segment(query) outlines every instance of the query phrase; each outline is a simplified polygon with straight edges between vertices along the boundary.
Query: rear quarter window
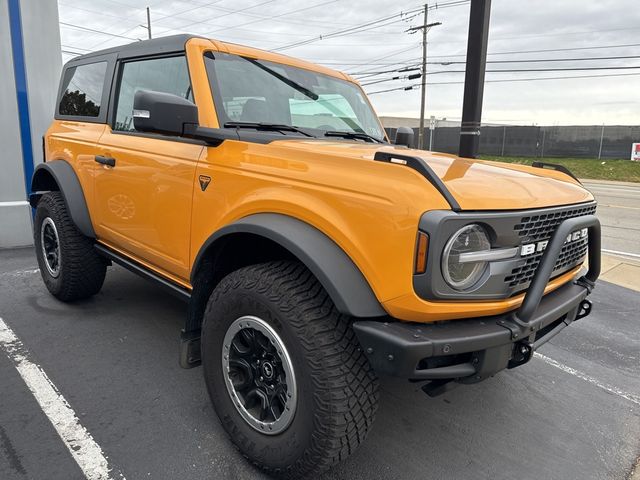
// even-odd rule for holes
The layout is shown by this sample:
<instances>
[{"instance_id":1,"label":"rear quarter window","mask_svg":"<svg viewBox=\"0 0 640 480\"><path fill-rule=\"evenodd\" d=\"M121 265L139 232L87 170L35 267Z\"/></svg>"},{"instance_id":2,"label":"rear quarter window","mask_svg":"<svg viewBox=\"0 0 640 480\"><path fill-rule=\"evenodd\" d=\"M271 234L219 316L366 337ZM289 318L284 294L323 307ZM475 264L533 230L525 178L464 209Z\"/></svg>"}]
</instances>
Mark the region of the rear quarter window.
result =
<instances>
[{"instance_id":1,"label":"rear quarter window","mask_svg":"<svg viewBox=\"0 0 640 480\"><path fill-rule=\"evenodd\" d=\"M65 116L96 118L100 115L103 92L107 67L107 61L99 62L70 67L65 71L62 84L62 93L58 107L58 114Z\"/></svg>"}]
</instances>

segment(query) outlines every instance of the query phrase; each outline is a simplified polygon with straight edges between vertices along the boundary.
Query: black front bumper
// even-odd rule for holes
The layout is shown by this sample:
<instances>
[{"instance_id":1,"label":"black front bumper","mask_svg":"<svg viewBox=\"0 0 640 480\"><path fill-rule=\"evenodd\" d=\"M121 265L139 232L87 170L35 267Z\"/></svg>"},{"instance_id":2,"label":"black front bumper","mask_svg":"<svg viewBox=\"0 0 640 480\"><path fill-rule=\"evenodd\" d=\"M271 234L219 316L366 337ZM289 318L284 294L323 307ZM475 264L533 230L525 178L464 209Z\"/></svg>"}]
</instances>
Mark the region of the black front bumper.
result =
<instances>
[{"instance_id":1,"label":"black front bumper","mask_svg":"<svg viewBox=\"0 0 640 480\"><path fill-rule=\"evenodd\" d=\"M458 383L474 383L485 379L506 368L512 368L527 362L537 348L574 321L590 313L590 303L586 299L600 273L600 224L594 215L566 219L557 229L546 250L521 306L518 310L501 315L427 324L396 321L355 321L353 326L361 346L375 370L380 373L416 380L433 381L435 393L439 393L438 386L454 381ZM583 277L546 295L544 291L567 235L581 228L589 228L589 270Z\"/></svg>"}]
</instances>

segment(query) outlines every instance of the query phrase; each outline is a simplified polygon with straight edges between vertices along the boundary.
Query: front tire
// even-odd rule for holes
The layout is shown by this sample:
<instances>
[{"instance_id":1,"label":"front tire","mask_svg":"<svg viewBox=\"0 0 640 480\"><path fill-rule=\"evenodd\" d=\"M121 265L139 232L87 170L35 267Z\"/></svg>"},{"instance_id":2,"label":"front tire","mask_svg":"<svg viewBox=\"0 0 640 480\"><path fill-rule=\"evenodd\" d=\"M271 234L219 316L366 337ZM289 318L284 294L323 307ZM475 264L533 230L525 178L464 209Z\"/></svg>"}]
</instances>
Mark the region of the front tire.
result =
<instances>
[{"instance_id":1,"label":"front tire","mask_svg":"<svg viewBox=\"0 0 640 480\"><path fill-rule=\"evenodd\" d=\"M330 467L349 456L364 440L372 425L378 404L378 380L357 342L348 317L339 313L327 293L311 273L299 262L279 261L242 268L225 277L212 293L205 312L202 330L202 358L206 384L217 414L225 430L244 456L268 473L287 478L299 478Z\"/></svg>"},{"instance_id":2,"label":"front tire","mask_svg":"<svg viewBox=\"0 0 640 480\"><path fill-rule=\"evenodd\" d=\"M43 195L38 203L34 223L34 240L37 259L43 281L50 293L60 300L67 302L86 298L98 293L102 286L106 275L107 262L97 254L94 248L94 242L79 231L71 219L61 192L51 192Z\"/></svg>"}]
</instances>

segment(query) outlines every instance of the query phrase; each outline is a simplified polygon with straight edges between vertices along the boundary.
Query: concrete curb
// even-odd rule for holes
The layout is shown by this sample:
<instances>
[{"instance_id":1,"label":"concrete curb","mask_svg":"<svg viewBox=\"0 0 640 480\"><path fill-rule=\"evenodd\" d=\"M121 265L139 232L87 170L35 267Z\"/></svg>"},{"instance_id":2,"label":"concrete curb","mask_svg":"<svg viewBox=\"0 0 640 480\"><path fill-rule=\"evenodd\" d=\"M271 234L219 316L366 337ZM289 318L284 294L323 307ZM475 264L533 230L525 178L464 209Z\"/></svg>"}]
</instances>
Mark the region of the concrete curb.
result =
<instances>
[{"instance_id":1,"label":"concrete curb","mask_svg":"<svg viewBox=\"0 0 640 480\"><path fill-rule=\"evenodd\" d=\"M579 182L586 183L597 184L608 185L627 186L636 188L640 188L640 182L635 182L617 181L609 180L591 179L581 178Z\"/></svg>"},{"instance_id":2,"label":"concrete curb","mask_svg":"<svg viewBox=\"0 0 640 480\"><path fill-rule=\"evenodd\" d=\"M640 261L621 256L605 254L602 254L602 265L600 279L614 284L640 292Z\"/></svg>"}]
</instances>

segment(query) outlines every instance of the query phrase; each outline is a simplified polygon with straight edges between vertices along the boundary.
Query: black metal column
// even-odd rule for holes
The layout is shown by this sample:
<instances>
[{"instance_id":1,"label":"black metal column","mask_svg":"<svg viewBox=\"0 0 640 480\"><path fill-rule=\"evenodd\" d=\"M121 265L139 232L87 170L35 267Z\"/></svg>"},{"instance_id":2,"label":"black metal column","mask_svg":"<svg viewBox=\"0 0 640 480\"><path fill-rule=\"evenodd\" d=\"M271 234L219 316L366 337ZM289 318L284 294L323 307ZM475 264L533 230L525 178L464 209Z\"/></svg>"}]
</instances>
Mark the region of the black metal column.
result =
<instances>
[{"instance_id":1,"label":"black metal column","mask_svg":"<svg viewBox=\"0 0 640 480\"><path fill-rule=\"evenodd\" d=\"M491 0L471 0L466 67L463 109L459 148L460 157L476 158L479 147L484 84L487 50L489 27Z\"/></svg>"}]
</instances>

